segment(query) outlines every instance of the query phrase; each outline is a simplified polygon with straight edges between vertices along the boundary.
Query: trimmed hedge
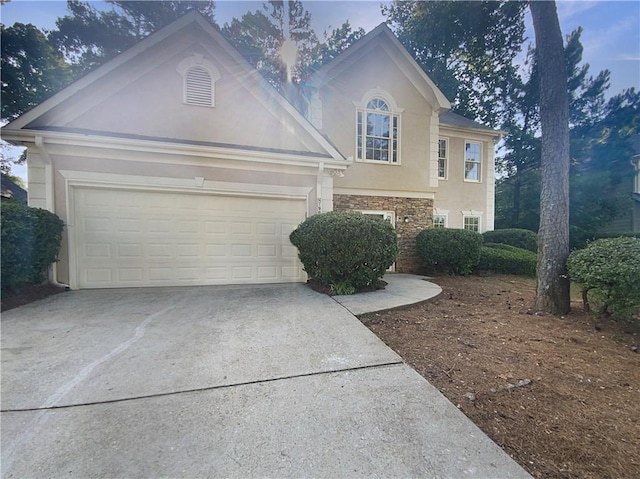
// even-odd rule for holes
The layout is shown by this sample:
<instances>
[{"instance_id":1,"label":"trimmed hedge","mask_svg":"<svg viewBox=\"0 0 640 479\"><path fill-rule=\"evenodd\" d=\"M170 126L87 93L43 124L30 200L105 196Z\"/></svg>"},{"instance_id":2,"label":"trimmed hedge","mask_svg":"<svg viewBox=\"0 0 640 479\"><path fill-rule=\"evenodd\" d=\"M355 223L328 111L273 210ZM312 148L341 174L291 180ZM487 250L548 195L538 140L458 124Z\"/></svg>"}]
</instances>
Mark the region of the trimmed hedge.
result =
<instances>
[{"instance_id":1,"label":"trimmed hedge","mask_svg":"<svg viewBox=\"0 0 640 479\"><path fill-rule=\"evenodd\" d=\"M290 242L299 249L299 257L306 271L311 278L331 288L334 294L352 294L357 290L374 285L394 262L398 252L396 231L389 222L357 212L344 211L319 214L310 217L302 223L290 235Z\"/></svg>"},{"instance_id":2,"label":"trimmed hedge","mask_svg":"<svg viewBox=\"0 0 640 479\"><path fill-rule=\"evenodd\" d=\"M571 280L582 285L583 299L586 311L590 309L588 293L600 304L600 312L621 319L629 319L640 312L640 238L622 237L613 239L601 239L587 245L584 249L573 251L568 258L567 265Z\"/></svg>"},{"instance_id":3,"label":"trimmed hedge","mask_svg":"<svg viewBox=\"0 0 640 479\"><path fill-rule=\"evenodd\" d=\"M56 261L61 242L64 224L58 216L46 210L36 208L32 208L17 202L8 201L2 203L1 216L1 259L2 289L17 289L23 286L33 284L40 284L46 280L46 275L49 265Z\"/></svg>"},{"instance_id":4,"label":"trimmed hedge","mask_svg":"<svg viewBox=\"0 0 640 479\"><path fill-rule=\"evenodd\" d=\"M423 261L426 268L432 272L440 272L457 275L466 275L471 274L478 264L480 253L480 248L483 242L483 236L476 232L461 229L443 228L432 228L421 231L416 238L416 245L418 254Z\"/></svg>"},{"instance_id":5,"label":"trimmed hedge","mask_svg":"<svg viewBox=\"0 0 640 479\"><path fill-rule=\"evenodd\" d=\"M537 255L528 250L505 244L488 243L481 247L480 258L478 266L478 270L487 271L491 271L496 273L535 276L536 274Z\"/></svg>"},{"instance_id":6,"label":"trimmed hedge","mask_svg":"<svg viewBox=\"0 0 640 479\"><path fill-rule=\"evenodd\" d=\"M485 243L498 243L505 244L517 247L537 254L537 234L530 230L514 228L509 228L490 231L483 233Z\"/></svg>"}]
</instances>

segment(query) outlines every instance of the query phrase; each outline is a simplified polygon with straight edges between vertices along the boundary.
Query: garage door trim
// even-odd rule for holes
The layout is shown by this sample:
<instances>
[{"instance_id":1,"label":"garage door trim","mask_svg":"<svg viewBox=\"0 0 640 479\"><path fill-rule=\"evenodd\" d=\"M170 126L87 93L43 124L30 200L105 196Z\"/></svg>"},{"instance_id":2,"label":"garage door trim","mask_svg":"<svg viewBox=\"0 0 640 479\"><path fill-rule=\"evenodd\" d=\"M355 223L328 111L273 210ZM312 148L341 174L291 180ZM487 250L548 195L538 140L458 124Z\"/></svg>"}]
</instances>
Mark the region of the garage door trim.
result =
<instances>
[{"instance_id":1,"label":"garage door trim","mask_svg":"<svg viewBox=\"0 0 640 479\"><path fill-rule=\"evenodd\" d=\"M235 197L294 200L304 201L305 208L308 212L309 198L312 187L286 187L286 192L282 191L283 187L279 185L231 183L208 181L203 182L196 178L192 179L180 179L109 174L103 174L69 171L60 171L65 180L66 200L66 217L69 270L69 286L73 289L78 289L80 285L78 258L77 254L79 245L76 229L75 195L78 188L101 189L128 192L145 192L185 194L194 194L206 196ZM203 184L202 188L195 185L199 183Z\"/></svg>"}]
</instances>

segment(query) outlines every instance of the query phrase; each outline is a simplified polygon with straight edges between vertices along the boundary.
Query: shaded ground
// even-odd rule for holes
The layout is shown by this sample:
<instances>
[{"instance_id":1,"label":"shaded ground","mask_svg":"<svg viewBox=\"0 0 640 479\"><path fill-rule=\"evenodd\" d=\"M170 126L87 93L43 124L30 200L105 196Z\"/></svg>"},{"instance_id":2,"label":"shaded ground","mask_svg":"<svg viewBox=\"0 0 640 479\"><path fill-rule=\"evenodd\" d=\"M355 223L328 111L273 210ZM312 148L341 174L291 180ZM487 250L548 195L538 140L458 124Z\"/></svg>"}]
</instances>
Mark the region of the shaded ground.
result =
<instances>
[{"instance_id":1,"label":"shaded ground","mask_svg":"<svg viewBox=\"0 0 640 479\"><path fill-rule=\"evenodd\" d=\"M533 302L535 285L532 279L513 276L491 276L487 277L438 277L433 281L444 289L436 300L406 309L366 315L360 319L431 383L438 388L489 436L534 476L540 478L640 478L640 356L637 352L640 328L608 321L595 324L591 317L583 312L579 302L572 303L573 312L563 319L534 315L528 308Z\"/></svg>"},{"instance_id":2,"label":"shaded ground","mask_svg":"<svg viewBox=\"0 0 640 479\"><path fill-rule=\"evenodd\" d=\"M36 301L40 300L52 295L64 292L66 290L64 287L51 284L44 284L40 285L34 285L25 287L17 291L10 291L2 290L1 311L5 311L11 309Z\"/></svg>"}]
</instances>

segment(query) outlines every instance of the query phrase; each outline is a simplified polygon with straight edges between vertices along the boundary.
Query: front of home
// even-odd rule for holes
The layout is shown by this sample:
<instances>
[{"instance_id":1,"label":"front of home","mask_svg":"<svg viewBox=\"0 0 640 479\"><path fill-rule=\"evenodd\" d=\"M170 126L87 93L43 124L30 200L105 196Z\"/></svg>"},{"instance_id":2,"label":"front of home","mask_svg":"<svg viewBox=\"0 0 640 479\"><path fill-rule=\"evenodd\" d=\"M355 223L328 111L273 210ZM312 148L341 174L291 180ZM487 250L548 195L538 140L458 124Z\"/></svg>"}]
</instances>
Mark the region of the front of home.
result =
<instances>
[{"instance_id":1,"label":"front of home","mask_svg":"<svg viewBox=\"0 0 640 479\"><path fill-rule=\"evenodd\" d=\"M28 148L29 205L53 211L65 221L66 229L54 279L75 289L90 288L300 282L306 278L288 235L306 217L324 211L351 209L383 217L395 223L400 245L396 271L412 272L419 264L415 257L415 237L420 230L436 225L485 231L493 228L493 150L497 132L450 113L449 102L412 59L385 25L378 27L309 79L306 106L299 111L260 76L206 19L193 11L147 38L1 129L3 138Z\"/></svg>"}]
</instances>

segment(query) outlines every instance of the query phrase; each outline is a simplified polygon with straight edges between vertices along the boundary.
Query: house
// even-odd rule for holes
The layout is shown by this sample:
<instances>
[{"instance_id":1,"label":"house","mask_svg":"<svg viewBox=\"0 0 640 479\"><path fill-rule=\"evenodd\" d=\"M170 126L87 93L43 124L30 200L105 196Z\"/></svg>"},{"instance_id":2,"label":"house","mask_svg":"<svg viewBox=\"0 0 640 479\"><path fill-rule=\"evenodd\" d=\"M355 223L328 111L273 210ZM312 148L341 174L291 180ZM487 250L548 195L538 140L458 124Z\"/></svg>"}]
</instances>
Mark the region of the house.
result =
<instances>
[{"instance_id":1,"label":"house","mask_svg":"<svg viewBox=\"0 0 640 479\"><path fill-rule=\"evenodd\" d=\"M1 184L0 197L2 201L6 201L10 200L19 202L25 204L27 203L27 191L17 184L8 176L2 173L1 178Z\"/></svg>"},{"instance_id":2,"label":"house","mask_svg":"<svg viewBox=\"0 0 640 479\"><path fill-rule=\"evenodd\" d=\"M621 233L640 232L640 132L633 137L633 154L630 160L631 168L629 177L625 177L617 187L615 192L621 197L628 198L630 193L630 201L627 207L623 209L620 215L600 230L600 233Z\"/></svg>"},{"instance_id":3,"label":"house","mask_svg":"<svg viewBox=\"0 0 640 479\"><path fill-rule=\"evenodd\" d=\"M310 214L350 208L389 219L397 229L401 249L395 269L407 273L419 266L414 254L416 233L434 225L485 231L493 228L494 145L499 133L449 112L450 104L385 25L379 26L314 75L305 87L309 93L302 114L260 76L204 17L193 11L149 37L2 128L3 139L28 147L29 204L56 212L67 227L54 278L72 288L93 288L285 282L303 282L306 278L288 234Z\"/></svg>"}]
</instances>

